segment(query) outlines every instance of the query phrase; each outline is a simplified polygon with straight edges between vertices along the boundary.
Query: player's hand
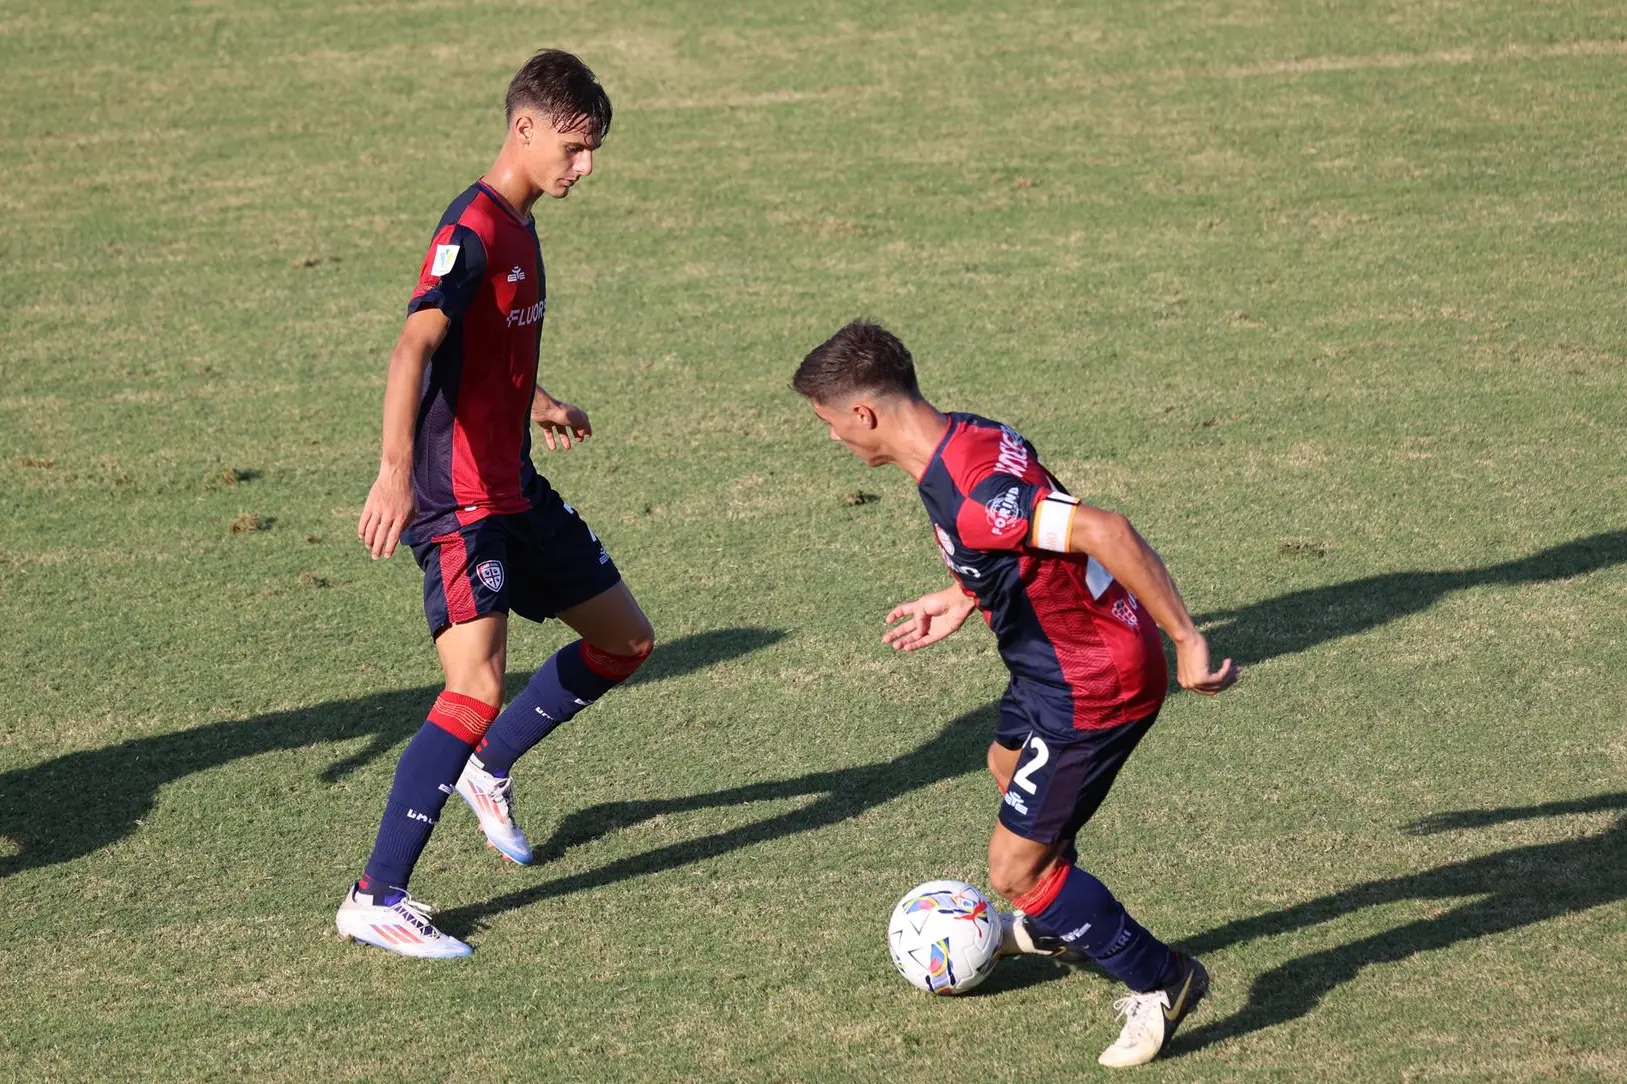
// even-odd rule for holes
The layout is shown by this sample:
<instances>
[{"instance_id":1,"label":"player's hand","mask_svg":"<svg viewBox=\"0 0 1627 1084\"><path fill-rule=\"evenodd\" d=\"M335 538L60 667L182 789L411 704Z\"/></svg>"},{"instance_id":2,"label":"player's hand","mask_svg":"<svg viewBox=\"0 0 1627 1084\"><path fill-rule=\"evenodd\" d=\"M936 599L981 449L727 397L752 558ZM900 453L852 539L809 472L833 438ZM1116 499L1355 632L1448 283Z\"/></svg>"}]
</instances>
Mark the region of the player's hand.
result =
<instances>
[{"instance_id":1,"label":"player's hand","mask_svg":"<svg viewBox=\"0 0 1627 1084\"><path fill-rule=\"evenodd\" d=\"M898 650L908 652L918 650L945 639L959 629L976 605L974 601L963 596L957 590L952 597L943 592L936 592L897 606L883 619L889 624L900 622L884 633L883 642Z\"/></svg>"},{"instance_id":2,"label":"player's hand","mask_svg":"<svg viewBox=\"0 0 1627 1084\"><path fill-rule=\"evenodd\" d=\"M531 414L532 420L541 428L544 441L550 451L572 449L574 440L579 443L592 435L592 429L587 412L573 404L555 400L548 403L534 402Z\"/></svg>"},{"instance_id":3,"label":"player's hand","mask_svg":"<svg viewBox=\"0 0 1627 1084\"><path fill-rule=\"evenodd\" d=\"M383 465L370 491L358 525L358 536L374 560L392 555L403 531L413 520L416 511L410 469Z\"/></svg>"},{"instance_id":4,"label":"player's hand","mask_svg":"<svg viewBox=\"0 0 1627 1084\"><path fill-rule=\"evenodd\" d=\"M1240 669L1231 658L1225 659L1217 669L1211 669L1207 642L1201 634L1194 634L1192 639L1176 643L1177 680L1183 688L1201 695L1214 695L1235 684L1240 675Z\"/></svg>"}]
</instances>

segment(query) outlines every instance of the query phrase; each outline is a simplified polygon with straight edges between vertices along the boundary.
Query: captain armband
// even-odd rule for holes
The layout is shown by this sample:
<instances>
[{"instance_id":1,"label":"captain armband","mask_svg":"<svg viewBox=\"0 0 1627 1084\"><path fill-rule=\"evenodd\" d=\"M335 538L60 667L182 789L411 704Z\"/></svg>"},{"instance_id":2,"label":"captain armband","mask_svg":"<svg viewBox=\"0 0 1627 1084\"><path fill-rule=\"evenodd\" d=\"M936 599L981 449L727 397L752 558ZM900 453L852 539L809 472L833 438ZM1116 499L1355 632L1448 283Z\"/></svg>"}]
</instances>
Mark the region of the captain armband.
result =
<instances>
[{"instance_id":1,"label":"captain armband","mask_svg":"<svg viewBox=\"0 0 1627 1084\"><path fill-rule=\"evenodd\" d=\"M1065 553L1070 552L1074 513L1079 503L1074 497L1058 492L1050 492L1037 503L1033 517L1033 527L1031 533L1031 545L1035 548L1052 552Z\"/></svg>"}]
</instances>

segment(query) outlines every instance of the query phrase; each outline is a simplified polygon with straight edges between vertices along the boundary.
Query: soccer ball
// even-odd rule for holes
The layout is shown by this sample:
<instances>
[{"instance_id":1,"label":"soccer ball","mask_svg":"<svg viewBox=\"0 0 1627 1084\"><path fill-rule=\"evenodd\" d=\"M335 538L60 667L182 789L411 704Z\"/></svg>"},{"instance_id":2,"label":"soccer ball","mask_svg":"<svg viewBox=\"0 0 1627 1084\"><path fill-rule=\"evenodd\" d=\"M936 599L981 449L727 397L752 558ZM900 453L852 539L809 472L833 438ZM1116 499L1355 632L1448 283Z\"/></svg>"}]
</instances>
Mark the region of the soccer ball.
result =
<instances>
[{"instance_id":1,"label":"soccer ball","mask_svg":"<svg viewBox=\"0 0 1627 1084\"><path fill-rule=\"evenodd\" d=\"M892 912L888 932L889 949L897 969L911 984L931 994L961 994L980 984L994 968L1001 939L998 915L976 887L956 880L934 880L917 886L904 895Z\"/></svg>"}]
</instances>

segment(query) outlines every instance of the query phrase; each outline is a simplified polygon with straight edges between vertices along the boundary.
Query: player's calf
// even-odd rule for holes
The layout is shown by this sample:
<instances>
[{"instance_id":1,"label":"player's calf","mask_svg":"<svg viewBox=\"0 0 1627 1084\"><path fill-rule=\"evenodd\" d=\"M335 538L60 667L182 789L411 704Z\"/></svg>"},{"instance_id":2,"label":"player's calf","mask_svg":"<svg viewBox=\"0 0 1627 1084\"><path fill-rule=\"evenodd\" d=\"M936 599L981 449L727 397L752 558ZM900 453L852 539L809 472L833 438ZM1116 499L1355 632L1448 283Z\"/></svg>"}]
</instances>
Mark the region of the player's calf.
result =
<instances>
[{"instance_id":1,"label":"player's calf","mask_svg":"<svg viewBox=\"0 0 1627 1084\"><path fill-rule=\"evenodd\" d=\"M555 652L494 722L475 751L478 767L498 778L505 778L518 758L558 727L633 675L649 656L649 651L634 655L618 655L598 648L581 639Z\"/></svg>"}]
</instances>

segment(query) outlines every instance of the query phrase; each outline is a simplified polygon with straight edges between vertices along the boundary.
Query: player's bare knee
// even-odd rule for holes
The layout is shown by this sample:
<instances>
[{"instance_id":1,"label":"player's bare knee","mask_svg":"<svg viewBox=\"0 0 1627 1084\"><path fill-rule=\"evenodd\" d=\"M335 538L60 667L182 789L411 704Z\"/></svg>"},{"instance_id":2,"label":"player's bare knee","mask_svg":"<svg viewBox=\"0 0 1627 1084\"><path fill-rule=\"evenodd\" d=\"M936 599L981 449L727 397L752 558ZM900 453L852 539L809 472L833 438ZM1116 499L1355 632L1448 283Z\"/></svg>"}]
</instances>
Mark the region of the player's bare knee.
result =
<instances>
[{"instance_id":1,"label":"player's bare knee","mask_svg":"<svg viewBox=\"0 0 1627 1084\"><path fill-rule=\"evenodd\" d=\"M504 698L504 675L500 665L487 664L458 669L457 673L448 673L446 691L473 698L490 705L501 705Z\"/></svg>"},{"instance_id":2,"label":"player's bare knee","mask_svg":"<svg viewBox=\"0 0 1627 1084\"><path fill-rule=\"evenodd\" d=\"M639 627L632 632L628 639L628 654L639 659L641 663L653 652L655 644L655 635L653 627L647 619L643 619Z\"/></svg>"},{"instance_id":3,"label":"player's bare knee","mask_svg":"<svg viewBox=\"0 0 1627 1084\"><path fill-rule=\"evenodd\" d=\"M590 669L601 676L614 682L624 681L631 677L645 662L653 650L653 633L648 636L631 635L625 638L618 637L611 640L610 647L584 640L581 646L582 657Z\"/></svg>"},{"instance_id":4,"label":"player's bare knee","mask_svg":"<svg viewBox=\"0 0 1627 1084\"><path fill-rule=\"evenodd\" d=\"M1054 846L1042 846L1004 832L998 832L991 838L988 856L991 886L1005 898L1012 900L1031 892L1051 870L1057 861L1058 848Z\"/></svg>"}]
</instances>

